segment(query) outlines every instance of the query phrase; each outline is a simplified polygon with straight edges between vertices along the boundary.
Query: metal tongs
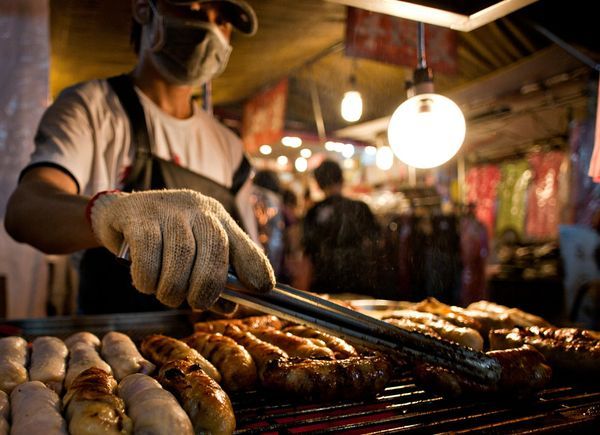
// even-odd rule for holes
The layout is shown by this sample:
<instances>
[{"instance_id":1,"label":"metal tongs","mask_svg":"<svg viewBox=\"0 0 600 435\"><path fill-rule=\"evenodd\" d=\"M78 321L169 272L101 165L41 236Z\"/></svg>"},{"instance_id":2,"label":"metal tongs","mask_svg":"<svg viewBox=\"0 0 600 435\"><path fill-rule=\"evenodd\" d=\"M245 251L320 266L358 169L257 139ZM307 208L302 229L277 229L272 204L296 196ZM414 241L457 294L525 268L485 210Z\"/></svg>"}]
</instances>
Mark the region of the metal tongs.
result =
<instances>
[{"instance_id":1,"label":"metal tongs","mask_svg":"<svg viewBox=\"0 0 600 435\"><path fill-rule=\"evenodd\" d=\"M248 290L231 270L228 274L226 286L220 296L224 299L294 322L321 329L327 332L376 349L396 353L405 358L442 366L489 384L495 383L500 379L501 369L498 360L478 351L447 341L443 341L416 331L408 331L315 295L280 283L276 284L275 288L267 293L261 294ZM129 261L129 246L124 242L118 257Z\"/></svg>"}]
</instances>

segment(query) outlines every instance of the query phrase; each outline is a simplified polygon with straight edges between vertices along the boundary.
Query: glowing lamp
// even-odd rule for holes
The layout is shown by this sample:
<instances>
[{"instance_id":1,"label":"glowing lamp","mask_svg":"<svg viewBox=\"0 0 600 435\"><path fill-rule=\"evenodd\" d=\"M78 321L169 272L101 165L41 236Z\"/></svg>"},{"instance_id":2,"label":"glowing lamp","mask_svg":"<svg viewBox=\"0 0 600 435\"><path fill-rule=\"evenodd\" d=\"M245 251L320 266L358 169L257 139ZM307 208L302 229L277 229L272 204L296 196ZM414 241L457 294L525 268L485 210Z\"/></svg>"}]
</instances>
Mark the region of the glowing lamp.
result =
<instances>
[{"instance_id":1,"label":"glowing lamp","mask_svg":"<svg viewBox=\"0 0 600 435\"><path fill-rule=\"evenodd\" d=\"M459 150L464 140L466 129L465 119L459 107L450 99L441 95L432 93L426 93L413 96L401 104L392 115L388 128L388 140L395 155L406 164L418 168L430 168L438 166L450 160Z\"/></svg>"},{"instance_id":2,"label":"glowing lamp","mask_svg":"<svg viewBox=\"0 0 600 435\"><path fill-rule=\"evenodd\" d=\"M341 103L341 114L344 120L351 122L355 122L359 120L362 116L363 104L361 94L357 91L346 91Z\"/></svg>"},{"instance_id":3,"label":"glowing lamp","mask_svg":"<svg viewBox=\"0 0 600 435\"><path fill-rule=\"evenodd\" d=\"M418 65L414 72L413 81L408 90L408 99L401 104L392 115L388 128L388 141L394 154L402 161L411 167L420 168L431 168L436 167L448 161L458 152L465 138L466 126L464 115L458 106L450 99L441 95L434 93L433 76L431 69L427 67L425 59L424 27L423 23L418 23Z\"/></svg>"}]
</instances>

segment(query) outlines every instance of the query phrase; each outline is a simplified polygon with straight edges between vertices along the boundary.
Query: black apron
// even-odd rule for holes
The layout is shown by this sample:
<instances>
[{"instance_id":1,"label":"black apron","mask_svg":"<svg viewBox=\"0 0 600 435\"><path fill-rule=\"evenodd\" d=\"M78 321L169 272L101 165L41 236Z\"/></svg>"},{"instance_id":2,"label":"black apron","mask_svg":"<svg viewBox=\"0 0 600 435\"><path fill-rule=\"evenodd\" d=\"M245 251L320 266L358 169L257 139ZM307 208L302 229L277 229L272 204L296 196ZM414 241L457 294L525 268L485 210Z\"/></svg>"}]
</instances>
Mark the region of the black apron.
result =
<instances>
[{"instance_id":1,"label":"black apron","mask_svg":"<svg viewBox=\"0 0 600 435\"><path fill-rule=\"evenodd\" d=\"M121 75L109 78L108 82L118 97L130 121L132 142L135 148L135 157L130 173L125 181L123 191L129 192L144 190L168 188L188 188L217 199L239 224L244 228L235 201L235 196L249 176L251 169L249 162L245 156L233 177L231 189L226 187L208 178L152 154L143 108L136 93L130 75ZM99 314L168 310L154 296L140 293L132 286L129 268L116 258L111 252L104 248L96 248L85 251L80 263L79 310L80 314Z\"/></svg>"}]
</instances>

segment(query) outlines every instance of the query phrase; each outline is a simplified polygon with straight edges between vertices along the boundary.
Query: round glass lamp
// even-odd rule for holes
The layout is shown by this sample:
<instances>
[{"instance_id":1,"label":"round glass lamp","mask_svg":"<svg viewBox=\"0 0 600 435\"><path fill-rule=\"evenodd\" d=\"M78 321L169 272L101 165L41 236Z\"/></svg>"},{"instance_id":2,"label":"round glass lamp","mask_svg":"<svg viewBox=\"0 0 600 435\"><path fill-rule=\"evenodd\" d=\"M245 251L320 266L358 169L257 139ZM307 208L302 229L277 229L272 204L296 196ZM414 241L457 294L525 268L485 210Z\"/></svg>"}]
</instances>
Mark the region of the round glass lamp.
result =
<instances>
[{"instance_id":1,"label":"round glass lamp","mask_svg":"<svg viewBox=\"0 0 600 435\"><path fill-rule=\"evenodd\" d=\"M462 146L465 136L466 127L464 115L458 106L450 99L441 95L433 93L426 93L413 96L401 104L392 115L388 128L388 140L395 155L402 161L408 165L417 168L431 168L439 166L451 159Z\"/></svg>"}]
</instances>

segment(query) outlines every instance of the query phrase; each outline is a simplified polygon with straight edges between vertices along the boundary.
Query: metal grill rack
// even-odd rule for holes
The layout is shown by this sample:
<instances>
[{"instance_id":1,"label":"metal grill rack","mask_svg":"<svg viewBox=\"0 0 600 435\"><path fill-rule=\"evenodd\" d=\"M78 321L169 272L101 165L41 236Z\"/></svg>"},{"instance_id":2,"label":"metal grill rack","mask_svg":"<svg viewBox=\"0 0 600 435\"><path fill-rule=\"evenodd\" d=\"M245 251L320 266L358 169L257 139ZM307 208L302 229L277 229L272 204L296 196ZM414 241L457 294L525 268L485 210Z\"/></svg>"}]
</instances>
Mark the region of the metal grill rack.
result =
<instances>
[{"instance_id":1,"label":"metal grill rack","mask_svg":"<svg viewBox=\"0 0 600 435\"><path fill-rule=\"evenodd\" d=\"M559 380L532 398L520 401L489 396L472 399L447 399L423 388L408 373L398 377L378 396L360 401L342 400L330 403L308 403L264 391L256 391L231 395L236 415L238 434L342 433L346 434L423 433L466 433L470 432L503 434L516 433L572 433L576 434L599 433L600 423L600 379ZM164 312L47 318L10 321L0 324L0 335L21 335L28 340L43 335L53 335L64 339L72 333L86 330L100 336L112 330L125 332L137 343L148 334L161 333L176 337L188 336L193 330L193 322L203 320L198 315L185 311L166 311Z\"/></svg>"},{"instance_id":2,"label":"metal grill rack","mask_svg":"<svg viewBox=\"0 0 600 435\"><path fill-rule=\"evenodd\" d=\"M407 375L392 382L383 393L372 399L363 401L342 401L324 404L304 404L263 392L251 392L232 397L236 413L238 434L312 433L376 434L391 433L465 433L472 432L495 433L592 433L600 427L600 385L557 384L538 393L536 397L517 401L513 399L499 400L491 396L477 399L447 399L425 390L415 383L413 378Z\"/></svg>"}]
</instances>

